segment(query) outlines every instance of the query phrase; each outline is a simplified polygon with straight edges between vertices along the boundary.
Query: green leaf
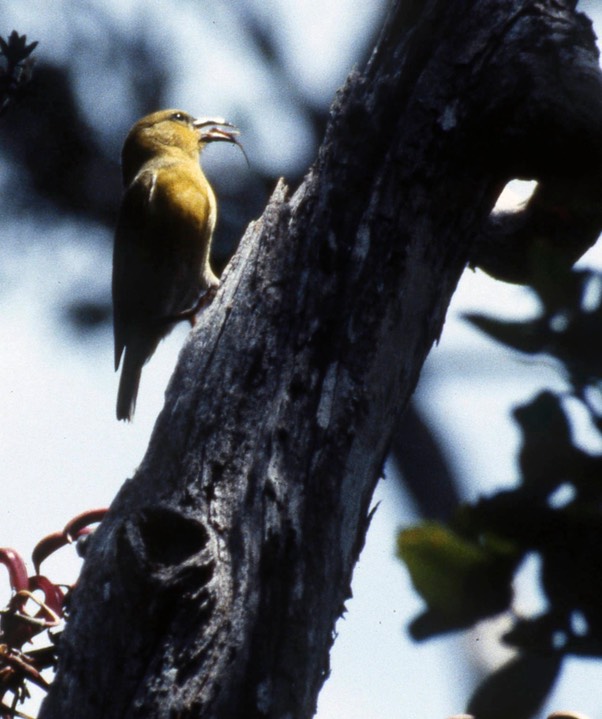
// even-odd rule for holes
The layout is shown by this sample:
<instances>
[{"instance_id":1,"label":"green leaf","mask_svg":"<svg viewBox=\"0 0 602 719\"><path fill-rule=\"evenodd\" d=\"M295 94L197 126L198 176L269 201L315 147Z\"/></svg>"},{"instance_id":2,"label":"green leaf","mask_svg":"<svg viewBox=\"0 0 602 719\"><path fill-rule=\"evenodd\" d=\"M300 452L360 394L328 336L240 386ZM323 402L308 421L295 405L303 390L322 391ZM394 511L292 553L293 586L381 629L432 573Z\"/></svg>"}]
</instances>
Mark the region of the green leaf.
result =
<instances>
[{"instance_id":1,"label":"green leaf","mask_svg":"<svg viewBox=\"0 0 602 719\"><path fill-rule=\"evenodd\" d=\"M518 557L512 545L497 538L493 541L483 536L479 542L464 538L449 528L436 522L425 522L419 526L401 531L398 537L398 555L405 563L409 571L413 585L433 613L427 620L427 627L441 626L437 631L469 625L480 618L500 612L507 608L512 598L511 579Z\"/></svg>"}]
</instances>

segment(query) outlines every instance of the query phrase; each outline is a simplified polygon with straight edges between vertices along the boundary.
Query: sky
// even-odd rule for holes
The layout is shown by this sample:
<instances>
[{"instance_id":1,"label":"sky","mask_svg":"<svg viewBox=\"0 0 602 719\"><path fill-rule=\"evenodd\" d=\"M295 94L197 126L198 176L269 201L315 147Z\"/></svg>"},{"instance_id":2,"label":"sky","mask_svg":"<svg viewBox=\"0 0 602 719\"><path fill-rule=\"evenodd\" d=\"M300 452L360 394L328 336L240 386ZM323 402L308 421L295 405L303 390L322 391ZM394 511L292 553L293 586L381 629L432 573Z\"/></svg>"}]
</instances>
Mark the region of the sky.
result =
<instances>
[{"instance_id":1,"label":"sky","mask_svg":"<svg viewBox=\"0 0 602 719\"><path fill-rule=\"evenodd\" d=\"M112 331L109 327L82 338L65 325L56 309L71 296L109 293L111 259L99 227L69 218L30 216L1 222L3 286L0 290L0 465L3 469L3 500L0 506L0 545L13 547L28 557L36 541L88 507L107 506L125 479L131 476L142 458L170 376L187 330L179 327L161 345L144 371L135 421L128 426L113 419L118 376L113 371ZM401 719L442 719L462 710L474 677L470 660L491 667L509 655L503 651L486 651L484 638L501 631L498 623L482 623L476 631L414 645L404 628L422 606L403 567L394 556L395 532L417 520L414 506L395 481L384 478L373 499L378 508L356 571L347 613L337 626L338 637L331 656L332 674L319 698L318 719ZM519 437L508 413L511 406L529 399L539 387L560 386L553 368L540 362L528 362L486 341L460 318L463 311L476 310L514 317L534 311L534 301L523 289L498 283L479 272L465 272L453 301L440 344L430 354L417 393L420 410L443 439L468 499L516 481L515 455ZM217 31L206 35L193 1L182 1L168 14L161 0L98 0L84 7L107 6L123 29L130 27L141 15L177 78L169 87L170 104L197 112L252 118L243 142L252 162L283 176L299 163L310 163L308 128L296 118L294 102L270 83L267 70L243 41L243 33L226 0L205 3L204 23ZM375 19L386 0L360 4L352 0L252 0L264 23L277 28L290 72L298 81L297 90L326 104L355 62L357 39ZM76 67L82 104L99 137L118 157L119 145L97 116L108 116L122 138L130 122L119 100L121 90L106 73L107 58L85 8L63 0L0 0L1 35L15 28L40 42L39 52L59 62L71 51L73 27L95 39ZM602 717L602 701L590 689L602 679L602 667L593 662L572 662L547 709L571 708ZM49 575L72 581L79 565L66 549L44 567ZM542 601L530 588L536 568L528 564L519 582L519 608L528 612ZM602 254L594 248L580 265L602 267ZM200 63L212 80L199 88L196 71ZM99 243L81 243L81 237L99 234ZM487 397L487 428L483 424L483 396ZM516 202L529 188L516 187ZM225 161L214 152L214 167ZM587 443L587 429L578 427ZM44 235L44 244L31 239ZM180 42L169 41L178 32Z\"/></svg>"}]
</instances>

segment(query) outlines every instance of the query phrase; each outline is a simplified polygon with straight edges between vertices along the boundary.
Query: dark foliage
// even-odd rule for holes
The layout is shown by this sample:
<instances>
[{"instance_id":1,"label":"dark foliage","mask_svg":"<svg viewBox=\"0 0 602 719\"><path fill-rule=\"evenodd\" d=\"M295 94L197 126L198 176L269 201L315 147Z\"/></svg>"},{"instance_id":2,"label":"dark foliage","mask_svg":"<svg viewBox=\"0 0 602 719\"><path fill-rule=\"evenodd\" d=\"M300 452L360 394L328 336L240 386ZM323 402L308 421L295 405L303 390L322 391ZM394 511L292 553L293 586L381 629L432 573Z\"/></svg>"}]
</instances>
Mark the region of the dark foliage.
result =
<instances>
[{"instance_id":1,"label":"dark foliage","mask_svg":"<svg viewBox=\"0 0 602 719\"><path fill-rule=\"evenodd\" d=\"M547 601L547 610L536 616L515 618L503 641L518 649L518 657L486 679L471 700L468 710L480 718L531 717L553 686L567 656L602 657L602 613L599 600L602 590L602 455L582 449L575 440L566 400L577 401L589 416L593 433L602 433L602 274L589 270L570 271L551 267L532 286L542 308L535 318L521 322L509 322L474 313L466 317L476 327L515 351L551 359L567 381L566 392L544 391L512 411L523 438L519 456L520 477L515 489L501 491L459 508L448 524L430 522L399 533L398 552L410 571L414 585L429 608L410 624L410 633L421 640L450 630L472 627L478 621L512 608L512 581L525 556L535 554L541 562L540 587ZM528 692L523 686L526 676L530 683Z\"/></svg>"},{"instance_id":2,"label":"dark foliage","mask_svg":"<svg viewBox=\"0 0 602 719\"><path fill-rule=\"evenodd\" d=\"M19 35L14 29L7 40L0 36L0 54L4 60L4 67L0 67L0 116L4 115L12 104L22 95L25 87L31 78L31 71L33 64L32 53L38 44L37 40L27 45L26 35Z\"/></svg>"}]
</instances>

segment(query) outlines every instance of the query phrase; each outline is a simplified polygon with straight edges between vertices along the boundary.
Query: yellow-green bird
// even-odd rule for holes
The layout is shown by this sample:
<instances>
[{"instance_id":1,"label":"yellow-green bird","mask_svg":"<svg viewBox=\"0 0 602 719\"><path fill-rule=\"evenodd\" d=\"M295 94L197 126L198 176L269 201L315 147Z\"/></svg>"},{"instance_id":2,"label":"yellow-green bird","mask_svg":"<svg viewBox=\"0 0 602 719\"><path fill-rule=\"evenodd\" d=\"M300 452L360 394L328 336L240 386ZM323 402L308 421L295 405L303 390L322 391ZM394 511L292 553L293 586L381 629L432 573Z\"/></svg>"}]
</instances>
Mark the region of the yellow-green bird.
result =
<instances>
[{"instance_id":1,"label":"yellow-green bird","mask_svg":"<svg viewBox=\"0 0 602 719\"><path fill-rule=\"evenodd\" d=\"M218 280L210 267L210 248L217 212L215 195L199 164L200 153L209 142L222 141L238 144L235 131L221 129L234 126L220 118L194 118L181 110L169 109L147 115L134 124L125 141L122 152L122 169L124 192L115 235L112 286L116 370L123 359L117 402L117 419L131 420L134 412L142 368L154 352L160 340L168 334L178 321L187 319L193 323L204 293L218 286Z\"/></svg>"}]
</instances>

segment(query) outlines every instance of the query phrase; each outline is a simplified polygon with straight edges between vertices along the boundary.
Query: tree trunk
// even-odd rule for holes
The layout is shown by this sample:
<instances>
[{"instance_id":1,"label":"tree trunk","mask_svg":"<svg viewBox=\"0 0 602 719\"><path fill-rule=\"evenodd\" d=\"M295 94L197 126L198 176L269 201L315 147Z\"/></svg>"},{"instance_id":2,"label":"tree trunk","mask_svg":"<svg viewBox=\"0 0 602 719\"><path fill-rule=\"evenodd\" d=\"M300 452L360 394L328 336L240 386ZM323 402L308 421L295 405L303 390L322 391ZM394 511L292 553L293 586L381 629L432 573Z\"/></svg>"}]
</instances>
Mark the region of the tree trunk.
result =
<instances>
[{"instance_id":1,"label":"tree trunk","mask_svg":"<svg viewBox=\"0 0 602 719\"><path fill-rule=\"evenodd\" d=\"M353 72L333 104L329 125L317 160L292 198L281 181L261 219L250 226L223 277L220 290L183 349L146 455L134 477L126 482L91 542L64 636L58 673L41 713L41 719L120 717L304 718L313 716L318 692L327 675L335 624L350 593L351 576L369 524L371 499L399 413L411 395L427 353L440 334L450 298L468 261L507 279L522 280L533 274L532 255L539 246L560 250L561 260L572 263L594 240L600 228L602 85L590 22L567 0L398 0L391 9L378 44L364 72ZM538 178L540 187L528 209L511 217L489 217L501 188L512 177Z\"/></svg>"}]
</instances>

